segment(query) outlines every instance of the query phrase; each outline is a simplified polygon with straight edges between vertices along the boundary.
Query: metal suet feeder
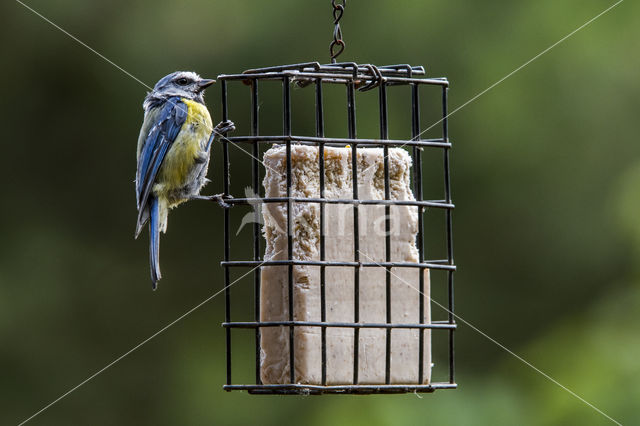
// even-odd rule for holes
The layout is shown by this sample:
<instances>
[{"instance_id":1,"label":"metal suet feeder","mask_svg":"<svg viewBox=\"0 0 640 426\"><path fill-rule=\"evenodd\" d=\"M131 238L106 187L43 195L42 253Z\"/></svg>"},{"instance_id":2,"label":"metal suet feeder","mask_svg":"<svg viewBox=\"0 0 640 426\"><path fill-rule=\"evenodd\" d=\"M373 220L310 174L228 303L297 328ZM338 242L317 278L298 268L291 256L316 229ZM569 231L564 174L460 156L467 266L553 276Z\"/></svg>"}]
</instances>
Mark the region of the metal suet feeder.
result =
<instances>
[{"instance_id":1,"label":"metal suet feeder","mask_svg":"<svg viewBox=\"0 0 640 426\"><path fill-rule=\"evenodd\" d=\"M454 378L454 263L452 247L452 208L449 161L450 147L447 124L447 93L449 84L446 78L428 78L422 66L399 65L379 66L335 60L345 47L339 24L346 2L334 2L334 38L330 46L331 64L312 62L252 69L239 74L218 75L222 94L222 120L233 120L245 111L230 111L230 86L244 83L251 93L250 135L224 135L221 142L223 152L224 220L224 282L225 288L226 378L225 391L245 390L253 394L397 393L420 392L457 388ZM252 230L252 253L241 259L231 258L233 214L245 215L248 210L241 205L283 211L282 253L265 252L263 221L259 209L255 209ZM260 134L258 109L263 100L260 89L266 81L281 82L282 110L282 134ZM255 333L255 361L252 366L233 363L239 369L255 368L255 383L235 383L232 379L232 338L243 330ZM390 139L388 91L398 86L409 87L410 97L406 102L406 112L411 114L411 139ZM232 318L230 288L232 271L239 268L253 275L253 318ZM394 211L411 211L416 221L415 234L408 234L416 252L414 261L400 261L391 254L395 243L391 230ZM359 92L378 91L379 139L358 138L356 123L356 107ZM314 92L315 132L311 135L293 134L291 86ZM326 102L325 89L328 85L345 87L347 138L337 138L325 136L326 110L336 106ZM230 145L236 145L252 153L243 158L251 162L251 196L231 193ZM425 86L439 88L433 102L442 112L438 125L442 129L440 138L422 139L420 95ZM442 230L445 259L428 260L425 251L425 216L437 210L444 211ZM349 259L330 255L328 245L333 244L331 214L339 206L347 211L351 246L345 249ZM412 271L416 289L411 318L399 321L393 315L399 303L395 295L400 270ZM317 213L317 233L307 237L317 257L302 258L295 253L299 218L293 214L301 209ZM430 321L429 271L442 271L448 296L446 320ZM431 331L448 335L448 380L431 381ZM367 239L366 209L378 209L385 229L379 245L382 258L374 260L361 250ZM441 156L443 196L424 196L422 169L427 156ZM342 160L347 170L348 196L329 196L329 155ZM362 190L366 169L364 152L375 152L379 163L380 197L369 197ZM402 199L395 197L394 164L389 158L408 158L411 183L408 190L413 195ZM318 186L311 195L301 196L294 187L302 184L296 161L302 151L313 154L305 160ZM319 283L312 296L306 296L304 312L316 312L305 317L298 307L299 268L311 271L309 280ZM275 311L264 299L269 277L266 271L281 274L282 300ZM281 168L271 171L261 169L260 146L278 149ZM349 298L333 297L333 271L339 270L350 277ZM281 193L271 193L261 187L261 179L278 177L281 172ZM265 370L265 359L280 354L282 358L275 376ZM383 316L373 322L367 310L376 305ZM401 366L409 373L397 374L394 369L411 358L412 366ZM402 336L407 354L395 347ZM345 374L334 372L336 365L345 370ZM340 304L348 299L348 307L340 309ZM370 288L382 289L372 296ZM379 360L372 358L375 351L379 351Z\"/></svg>"}]
</instances>

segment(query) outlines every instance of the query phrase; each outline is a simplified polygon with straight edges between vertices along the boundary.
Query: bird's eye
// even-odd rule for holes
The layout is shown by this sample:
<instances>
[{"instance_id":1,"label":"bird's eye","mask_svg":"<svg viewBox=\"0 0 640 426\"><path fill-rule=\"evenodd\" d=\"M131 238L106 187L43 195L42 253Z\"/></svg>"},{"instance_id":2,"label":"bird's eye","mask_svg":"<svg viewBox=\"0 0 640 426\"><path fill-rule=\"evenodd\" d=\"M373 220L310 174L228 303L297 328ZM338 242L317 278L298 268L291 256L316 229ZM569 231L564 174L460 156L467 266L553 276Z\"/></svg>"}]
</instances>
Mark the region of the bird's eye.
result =
<instances>
[{"instance_id":1,"label":"bird's eye","mask_svg":"<svg viewBox=\"0 0 640 426\"><path fill-rule=\"evenodd\" d=\"M183 77L177 80L176 83L182 86L186 85L190 82L189 81L188 79Z\"/></svg>"}]
</instances>

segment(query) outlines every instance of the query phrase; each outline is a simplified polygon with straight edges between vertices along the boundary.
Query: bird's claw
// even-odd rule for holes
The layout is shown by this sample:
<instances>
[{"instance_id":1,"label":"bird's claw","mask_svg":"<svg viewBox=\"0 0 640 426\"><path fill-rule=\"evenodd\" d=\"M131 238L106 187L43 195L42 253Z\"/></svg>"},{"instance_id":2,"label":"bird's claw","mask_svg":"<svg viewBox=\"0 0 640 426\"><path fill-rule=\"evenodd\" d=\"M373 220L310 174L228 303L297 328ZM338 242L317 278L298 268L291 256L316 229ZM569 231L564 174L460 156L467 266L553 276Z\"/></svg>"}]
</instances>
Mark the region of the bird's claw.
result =
<instances>
[{"instance_id":1,"label":"bird's claw","mask_svg":"<svg viewBox=\"0 0 640 426\"><path fill-rule=\"evenodd\" d=\"M211 198L215 199L222 208L228 208L232 207L232 205L225 202L224 200L227 199L231 199L234 197L230 195L226 195L222 193L220 194L216 194Z\"/></svg>"},{"instance_id":2,"label":"bird's claw","mask_svg":"<svg viewBox=\"0 0 640 426\"><path fill-rule=\"evenodd\" d=\"M228 120L221 122L217 124L213 130L217 135L222 135L228 132L232 132L236 129L235 125L232 121Z\"/></svg>"},{"instance_id":3,"label":"bird's claw","mask_svg":"<svg viewBox=\"0 0 640 426\"><path fill-rule=\"evenodd\" d=\"M225 202L224 200L233 199L233 196L221 193L210 196L200 195L193 196L189 199L195 200L216 201L220 206L224 208L229 208L233 206Z\"/></svg>"}]
</instances>

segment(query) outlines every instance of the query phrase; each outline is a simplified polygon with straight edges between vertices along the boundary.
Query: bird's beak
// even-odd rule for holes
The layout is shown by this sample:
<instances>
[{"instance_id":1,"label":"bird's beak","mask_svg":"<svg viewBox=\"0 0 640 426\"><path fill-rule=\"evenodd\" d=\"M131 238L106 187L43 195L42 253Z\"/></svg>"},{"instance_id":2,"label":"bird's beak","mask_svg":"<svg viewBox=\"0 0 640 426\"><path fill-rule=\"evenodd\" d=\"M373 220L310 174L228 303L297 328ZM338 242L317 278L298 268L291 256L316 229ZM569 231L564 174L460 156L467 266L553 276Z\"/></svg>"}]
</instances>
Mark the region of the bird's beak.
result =
<instances>
[{"instance_id":1,"label":"bird's beak","mask_svg":"<svg viewBox=\"0 0 640 426\"><path fill-rule=\"evenodd\" d=\"M216 80L212 79L202 79L197 83L198 85L198 91L202 91L216 82Z\"/></svg>"}]
</instances>

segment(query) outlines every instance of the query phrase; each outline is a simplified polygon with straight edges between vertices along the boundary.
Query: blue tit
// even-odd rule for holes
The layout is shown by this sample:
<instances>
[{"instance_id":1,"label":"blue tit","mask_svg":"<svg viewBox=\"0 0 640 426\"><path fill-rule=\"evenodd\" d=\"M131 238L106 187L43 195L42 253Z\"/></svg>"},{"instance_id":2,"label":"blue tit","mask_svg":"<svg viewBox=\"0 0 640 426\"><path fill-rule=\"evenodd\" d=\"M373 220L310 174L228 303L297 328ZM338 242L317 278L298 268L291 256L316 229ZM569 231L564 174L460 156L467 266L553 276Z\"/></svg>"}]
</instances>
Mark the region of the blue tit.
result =
<instances>
[{"instance_id":1,"label":"blue tit","mask_svg":"<svg viewBox=\"0 0 640 426\"><path fill-rule=\"evenodd\" d=\"M211 145L218 130L229 131L229 125L213 128L211 116L204 102L204 90L216 81L202 78L194 72L174 72L160 79L143 101L144 119L139 135L137 147L137 171L135 181L138 213L135 237L139 235L145 223L149 222L151 279L154 290L161 276L159 264L159 234L167 229L168 210L188 200L196 198L207 198L199 195L201 189L208 181L206 177L210 156Z\"/></svg>"}]
</instances>

